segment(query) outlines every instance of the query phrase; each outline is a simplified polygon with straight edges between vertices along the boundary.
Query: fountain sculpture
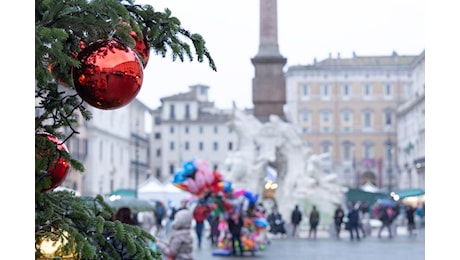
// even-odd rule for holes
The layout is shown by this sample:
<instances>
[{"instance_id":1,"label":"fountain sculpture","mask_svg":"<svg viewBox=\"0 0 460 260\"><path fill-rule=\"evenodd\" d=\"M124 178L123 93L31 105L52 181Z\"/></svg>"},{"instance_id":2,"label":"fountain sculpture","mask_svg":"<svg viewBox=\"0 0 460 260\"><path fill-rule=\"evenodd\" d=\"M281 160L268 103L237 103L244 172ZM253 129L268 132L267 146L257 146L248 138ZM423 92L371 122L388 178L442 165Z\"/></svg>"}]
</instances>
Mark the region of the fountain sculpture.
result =
<instances>
[{"instance_id":1,"label":"fountain sculpture","mask_svg":"<svg viewBox=\"0 0 460 260\"><path fill-rule=\"evenodd\" d=\"M229 124L236 132L239 139L236 151L229 155L225 162L225 169L221 172L231 181L233 186L256 192L263 197L267 174L266 167L271 167L276 170L278 187L274 196L274 200L284 219L289 222L291 211L297 203L305 212L309 212L313 203L319 209L324 220L323 224L329 223L336 204L342 203L346 189L340 185L336 174L323 172L320 167L321 160L328 160L329 154L312 154L310 148L304 144L297 128L293 125L282 120L278 116L272 115L267 123L262 123L252 115L245 113L234 106L233 111L233 117ZM269 207L268 212L272 212Z\"/></svg>"}]
</instances>

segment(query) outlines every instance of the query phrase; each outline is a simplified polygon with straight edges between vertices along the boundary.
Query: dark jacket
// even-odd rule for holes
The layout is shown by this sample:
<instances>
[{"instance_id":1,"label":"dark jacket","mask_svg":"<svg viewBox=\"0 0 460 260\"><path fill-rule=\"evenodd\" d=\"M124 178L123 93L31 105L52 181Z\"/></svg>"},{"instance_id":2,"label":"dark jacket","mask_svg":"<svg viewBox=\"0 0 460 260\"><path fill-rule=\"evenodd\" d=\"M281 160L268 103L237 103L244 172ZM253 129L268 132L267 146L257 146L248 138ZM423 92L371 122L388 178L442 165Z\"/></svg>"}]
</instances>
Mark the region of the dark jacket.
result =
<instances>
[{"instance_id":1,"label":"dark jacket","mask_svg":"<svg viewBox=\"0 0 460 260\"><path fill-rule=\"evenodd\" d=\"M320 218L320 216L318 210L314 209L310 214L309 219L309 223L312 225L318 225Z\"/></svg>"},{"instance_id":2,"label":"dark jacket","mask_svg":"<svg viewBox=\"0 0 460 260\"><path fill-rule=\"evenodd\" d=\"M297 225L301 222L302 218L302 214L298 208L296 207L293 211L291 215L291 223Z\"/></svg>"},{"instance_id":3,"label":"dark jacket","mask_svg":"<svg viewBox=\"0 0 460 260\"><path fill-rule=\"evenodd\" d=\"M238 222L236 222L231 216L228 221L228 226L230 233L234 236L241 236L241 232L243 225L243 220L240 214L238 217Z\"/></svg>"},{"instance_id":4,"label":"dark jacket","mask_svg":"<svg viewBox=\"0 0 460 260\"><path fill-rule=\"evenodd\" d=\"M344 212L342 208L338 208L335 210L334 217L334 221L336 225L340 225L343 221L344 216Z\"/></svg>"},{"instance_id":5,"label":"dark jacket","mask_svg":"<svg viewBox=\"0 0 460 260\"><path fill-rule=\"evenodd\" d=\"M358 226L359 220L359 213L358 209L352 208L354 209L350 209L350 211L348 213L348 221L349 225L354 227Z\"/></svg>"}]
</instances>

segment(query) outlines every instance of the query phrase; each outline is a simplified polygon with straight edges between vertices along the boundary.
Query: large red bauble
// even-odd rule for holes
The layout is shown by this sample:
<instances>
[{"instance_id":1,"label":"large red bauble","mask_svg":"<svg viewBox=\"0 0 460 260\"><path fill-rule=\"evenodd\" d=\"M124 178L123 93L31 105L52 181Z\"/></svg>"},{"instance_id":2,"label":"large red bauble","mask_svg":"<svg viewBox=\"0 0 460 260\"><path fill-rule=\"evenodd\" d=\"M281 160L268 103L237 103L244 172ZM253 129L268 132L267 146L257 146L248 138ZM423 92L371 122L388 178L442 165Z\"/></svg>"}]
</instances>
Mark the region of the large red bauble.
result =
<instances>
[{"instance_id":1,"label":"large red bauble","mask_svg":"<svg viewBox=\"0 0 460 260\"><path fill-rule=\"evenodd\" d=\"M41 192L46 192L54 189L63 183L70 169L70 162L62 156L56 150L54 154L49 154L53 151L46 151L40 150L42 151L36 151L36 156L47 156L51 157L51 162L47 170L47 175L49 175L51 180L51 185L48 187L41 190ZM57 145L57 149L63 151L69 152L65 144L61 142L58 138L48 133L39 133L39 135L51 141Z\"/></svg>"},{"instance_id":2,"label":"large red bauble","mask_svg":"<svg viewBox=\"0 0 460 260\"><path fill-rule=\"evenodd\" d=\"M73 79L76 91L80 97L90 105L100 109L117 109L131 102L138 94L141 88L143 79L143 65L136 53L130 48L115 40L100 40L91 44L80 52L77 58L81 63L81 68L73 68Z\"/></svg>"},{"instance_id":3,"label":"large red bauble","mask_svg":"<svg viewBox=\"0 0 460 260\"><path fill-rule=\"evenodd\" d=\"M144 68L146 67L148 62L150 53L150 48L148 47L148 43L144 33L143 36L143 40L140 40L137 36L136 32L134 31L133 30L130 34L134 39L135 40L135 44L134 49L143 59L142 63Z\"/></svg>"}]
</instances>

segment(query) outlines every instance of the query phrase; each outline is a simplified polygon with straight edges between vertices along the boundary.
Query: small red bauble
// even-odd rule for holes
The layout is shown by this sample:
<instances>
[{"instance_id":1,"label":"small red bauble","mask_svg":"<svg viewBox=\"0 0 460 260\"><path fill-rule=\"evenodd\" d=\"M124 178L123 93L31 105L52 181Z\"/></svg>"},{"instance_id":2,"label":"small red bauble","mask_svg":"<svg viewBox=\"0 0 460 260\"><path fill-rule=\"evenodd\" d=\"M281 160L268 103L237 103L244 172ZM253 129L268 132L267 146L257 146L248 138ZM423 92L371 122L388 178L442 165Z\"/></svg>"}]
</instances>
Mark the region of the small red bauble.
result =
<instances>
[{"instance_id":1,"label":"small red bauble","mask_svg":"<svg viewBox=\"0 0 460 260\"><path fill-rule=\"evenodd\" d=\"M137 36L136 32L134 31L133 31L129 34L134 38L136 45L135 43L134 49L142 58L143 59L142 63L144 68L146 67L148 62L150 53L150 48L148 47L148 43L144 33L143 36L143 40L140 40Z\"/></svg>"},{"instance_id":2,"label":"small red bauble","mask_svg":"<svg viewBox=\"0 0 460 260\"><path fill-rule=\"evenodd\" d=\"M41 156L47 156L51 157L52 162L50 164L47 170L47 174L51 180L51 185L48 187L41 190L41 192L45 192L50 191L54 189L63 183L70 169L70 162L61 155L60 155L59 151L45 151L41 150L41 151L36 152L36 156L40 157ZM57 149L61 151L69 152L65 144L61 142L58 138L50 134L46 133L39 133L37 134L51 141L57 145Z\"/></svg>"},{"instance_id":3,"label":"small red bauble","mask_svg":"<svg viewBox=\"0 0 460 260\"><path fill-rule=\"evenodd\" d=\"M115 40L100 40L91 44L80 52L77 58L81 63L81 68L73 68L73 79L76 91L80 97L90 105L100 109L117 109L131 102L137 95L141 88L143 79L143 66L137 54L130 48Z\"/></svg>"}]
</instances>

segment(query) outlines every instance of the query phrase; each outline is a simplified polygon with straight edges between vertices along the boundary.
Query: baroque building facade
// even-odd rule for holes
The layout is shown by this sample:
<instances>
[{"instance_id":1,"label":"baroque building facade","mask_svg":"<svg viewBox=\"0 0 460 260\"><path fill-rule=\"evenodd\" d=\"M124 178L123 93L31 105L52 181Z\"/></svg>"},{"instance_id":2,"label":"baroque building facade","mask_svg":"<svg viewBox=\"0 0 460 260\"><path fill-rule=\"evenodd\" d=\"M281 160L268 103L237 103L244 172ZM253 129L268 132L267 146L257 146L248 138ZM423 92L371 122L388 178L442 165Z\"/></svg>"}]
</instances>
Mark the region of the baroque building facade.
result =
<instances>
[{"instance_id":1,"label":"baroque building facade","mask_svg":"<svg viewBox=\"0 0 460 260\"><path fill-rule=\"evenodd\" d=\"M209 86L201 85L192 85L187 92L161 98L161 106L151 112L153 120L152 132L151 136L152 144L152 151L151 155L152 169L154 176L161 181L166 181L172 178L175 172L182 167L184 162L197 158L207 161L211 169L215 168L220 169L224 166L224 161L230 152L234 151L237 140L237 136L228 125L228 123L232 115L230 110L224 110L216 108L213 102L210 102L208 98Z\"/></svg>"},{"instance_id":2,"label":"baroque building facade","mask_svg":"<svg viewBox=\"0 0 460 260\"><path fill-rule=\"evenodd\" d=\"M84 164L84 172L79 172L71 168L61 187L70 189L83 196L94 196L98 194L106 195L118 189L135 189L139 184L150 177L150 141L145 125L148 121L146 117L150 116L150 109L137 99L135 99L125 106L114 110L104 110L95 108L88 105L88 109L92 115L91 120L87 121L80 115L76 113L79 124L76 130L78 134L74 134L65 143L72 157ZM77 94L74 90L64 86L60 86L61 90L70 95ZM71 135L71 129L66 129L66 134Z\"/></svg>"},{"instance_id":3,"label":"baroque building facade","mask_svg":"<svg viewBox=\"0 0 460 260\"><path fill-rule=\"evenodd\" d=\"M401 105L397 108L398 138L398 163L400 171L400 188L410 189L415 188L420 188L424 189L425 185L425 53L423 52L415 61L415 67L413 71L414 77L413 87L410 93L410 97Z\"/></svg>"},{"instance_id":4,"label":"baroque building facade","mask_svg":"<svg viewBox=\"0 0 460 260\"><path fill-rule=\"evenodd\" d=\"M399 156L397 133L397 115L398 107L410 99L414 85L417 79L415 72L420 55L399 55L395 52L387 56L357 56L354 52L352 58L341 58L339 53L335 59L330 54L328 59L308 65L290 66L286 73L286 116L289 121L299 126L305 141L312 149L314 153L330 153L329 159L322 162L322 167L325 172L333 172L338 174L343 184L349 187L357 187L367 182L372 183L381 188L392 189L398 188L398 181L400 169L398 160Z\"/></svg>"}]
</instances>

